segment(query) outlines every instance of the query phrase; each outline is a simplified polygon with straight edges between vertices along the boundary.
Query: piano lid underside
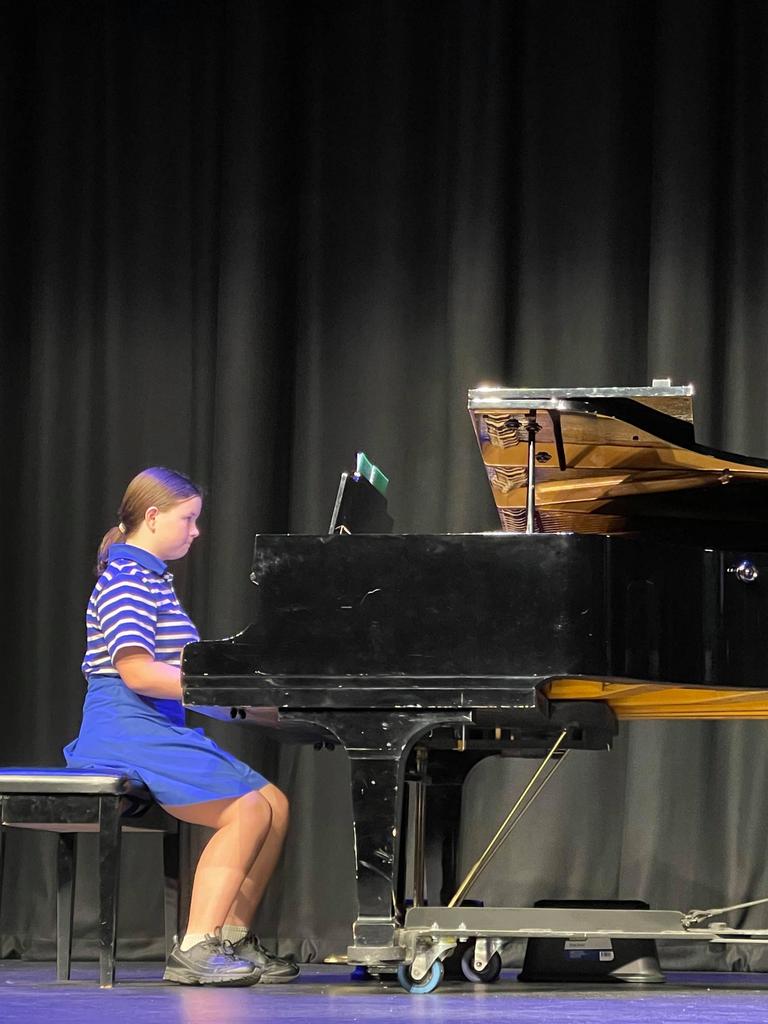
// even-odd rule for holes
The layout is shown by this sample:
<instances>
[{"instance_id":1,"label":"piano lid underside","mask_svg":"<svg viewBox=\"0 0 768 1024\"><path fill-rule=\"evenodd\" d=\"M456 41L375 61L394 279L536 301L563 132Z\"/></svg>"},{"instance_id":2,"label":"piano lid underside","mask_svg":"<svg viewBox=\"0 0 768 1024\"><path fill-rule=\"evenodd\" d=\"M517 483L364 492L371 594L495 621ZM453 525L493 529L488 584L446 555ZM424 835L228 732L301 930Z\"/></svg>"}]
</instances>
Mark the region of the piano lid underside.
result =
<instances>
[{"instance_id":1,"label":"piano lid underside","mask_svg":"<svg viewBox=\"0 0 768 1024\"><path fill-rule=\"evenodd\" d=\"M616 418L593 413L565 412L553 417L549 410L537 410L536 487L537 530L544 532L619 533L638 530L638 519L663 517L763 522L768 518L768 463L694 446L684 447ZM525 531L528 476L528 449L524 410L503 410L474 413L477 436L503 530L514 532Z\"/></svg>"}]
</instances>

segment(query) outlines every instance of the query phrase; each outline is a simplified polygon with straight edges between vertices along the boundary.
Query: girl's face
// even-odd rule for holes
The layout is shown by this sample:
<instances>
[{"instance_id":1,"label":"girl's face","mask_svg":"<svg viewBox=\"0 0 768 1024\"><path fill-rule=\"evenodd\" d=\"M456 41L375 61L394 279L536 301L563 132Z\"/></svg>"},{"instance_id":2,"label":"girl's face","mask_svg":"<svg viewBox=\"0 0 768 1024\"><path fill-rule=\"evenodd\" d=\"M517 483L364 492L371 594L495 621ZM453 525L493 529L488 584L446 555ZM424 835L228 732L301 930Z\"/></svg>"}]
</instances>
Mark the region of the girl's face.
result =
<instances>
[{"instance_id":1,"label":"girl's face","mask_svg":"<svg viewBox=\"0 0 768 1024\"><path fill-rule=\"evenodd\" d=\"M200 534L197 523L202 507L202 499L196 496L181 502L164 511L156 510L148 510L148 517L154 512L150 520L153 525L153 547L156 554L164 561L168 561L181 558L186 554L192 543Z\"/></svg>"}]
</instances>

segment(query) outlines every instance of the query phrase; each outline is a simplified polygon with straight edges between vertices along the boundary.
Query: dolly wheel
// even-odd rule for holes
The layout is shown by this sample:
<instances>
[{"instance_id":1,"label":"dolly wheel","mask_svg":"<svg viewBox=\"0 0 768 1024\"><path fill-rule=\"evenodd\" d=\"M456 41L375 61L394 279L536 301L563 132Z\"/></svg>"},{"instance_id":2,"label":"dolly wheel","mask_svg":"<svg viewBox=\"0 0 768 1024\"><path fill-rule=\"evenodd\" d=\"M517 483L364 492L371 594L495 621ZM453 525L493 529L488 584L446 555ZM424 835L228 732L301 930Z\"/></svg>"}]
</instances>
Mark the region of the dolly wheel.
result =
<instances>
[{"instance_id":1,"label":"dolly wheel","mask_svg":"<svg viewBox=\"0 0 768 1024\"><path fill-rule=\"evenodd\" d=\"M420 981L416 981L411 977L410 965L401 964L398 968L397 975L401 987L411 994L427 994L436 990L442 981L444 974L443 962L436 960L425 976Z\"/></svg>"},{"instance_id":2,"label":"dolly wheel","mask_svg":"<svg viewBox=\"0 0 768 1024\"><path fill-rule=\"evenodd\" d=\"M490 958L485 968L481 971L476 970L474 966L474 946L470 946L465 951L461 960L461 969L464 976L469 982L490 984L498 980L502 970L502 961L499 953L495 952Z\"/></svg>"}]
</instances>

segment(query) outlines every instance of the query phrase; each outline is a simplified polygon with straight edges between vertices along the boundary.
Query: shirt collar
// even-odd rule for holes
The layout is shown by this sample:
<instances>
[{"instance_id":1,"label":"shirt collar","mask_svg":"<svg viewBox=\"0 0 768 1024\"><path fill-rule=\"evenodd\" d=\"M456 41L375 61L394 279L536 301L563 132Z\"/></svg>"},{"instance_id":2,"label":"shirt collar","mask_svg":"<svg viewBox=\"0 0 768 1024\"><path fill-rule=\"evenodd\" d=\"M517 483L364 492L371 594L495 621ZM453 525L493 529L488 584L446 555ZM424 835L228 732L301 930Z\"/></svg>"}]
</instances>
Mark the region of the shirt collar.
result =
<instances>
[{"instance_id":1,"label":"shirt collar","mask_svg":"<svg viewBox=\"0 0 768 1024\"><path fill-rule=\"evenodd\" d=\"M135 545L124 543L117 543L110 546L108 550L108 561L111 562L117 559L126 558L134 561L143 567L160 575L165 575L167 568L166 563L150 552Z\"/></svg>"}]
</instances>

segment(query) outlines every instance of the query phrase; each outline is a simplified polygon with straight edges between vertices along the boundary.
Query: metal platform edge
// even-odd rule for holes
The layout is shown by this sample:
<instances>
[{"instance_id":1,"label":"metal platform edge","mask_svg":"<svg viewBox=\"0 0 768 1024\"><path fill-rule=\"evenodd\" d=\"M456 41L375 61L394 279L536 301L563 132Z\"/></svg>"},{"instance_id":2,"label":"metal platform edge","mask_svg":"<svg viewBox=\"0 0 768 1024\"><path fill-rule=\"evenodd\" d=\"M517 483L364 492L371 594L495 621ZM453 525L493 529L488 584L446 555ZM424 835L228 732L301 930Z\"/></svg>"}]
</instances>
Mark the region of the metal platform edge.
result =
<instances>
[{"instance_id":1,"label":"metal platform edge","mask_svg":"<svg viewBox=\"0 0 768 1024\"><path fill-rule=\"evenodd\" d=\"M632 938L641 939L734 942L759 934L755 930L745 931L723 927L683 927L683 912L674 910L606 909L578 908L430 907L415 907L408 910L399 937L401 945L408 945L419 936L467 938L477 936L491 936L497 938L548 938L581 939L591 937ZM765 938L754 940L768 943L768 931Z\"/></svg>"}]
</instances>

